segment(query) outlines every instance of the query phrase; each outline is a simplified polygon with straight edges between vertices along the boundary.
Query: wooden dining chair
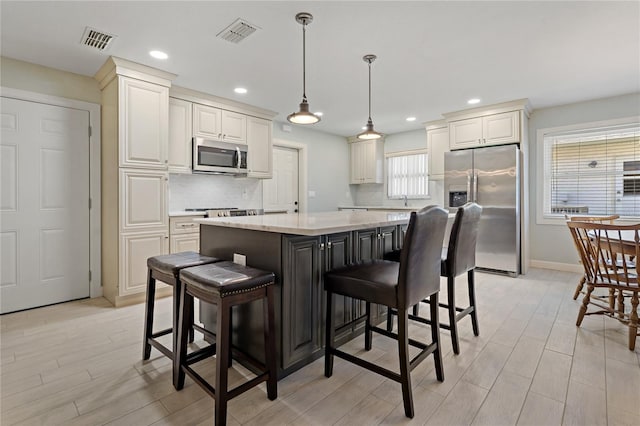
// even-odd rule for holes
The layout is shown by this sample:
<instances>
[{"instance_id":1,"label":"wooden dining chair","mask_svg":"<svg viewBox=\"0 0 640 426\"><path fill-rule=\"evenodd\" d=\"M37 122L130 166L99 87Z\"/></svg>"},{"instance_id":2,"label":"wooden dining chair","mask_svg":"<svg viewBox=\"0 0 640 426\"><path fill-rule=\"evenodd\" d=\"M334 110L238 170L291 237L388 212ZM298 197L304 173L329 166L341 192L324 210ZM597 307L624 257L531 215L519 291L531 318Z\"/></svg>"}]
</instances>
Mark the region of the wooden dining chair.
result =
<instances>
[{"instance_id":1,"label":"wooden dining chair","mask_svg":"<svg viewBox=\"0 0 640 426\"><path fill-rule=\"evenodd\" d=\"M576 325L580 326L585 315L601 314L614 318L627 325L629 329L628 338L628 348L634 351L636 338L638 334L638 302L640 267L635 260L640 254L640 224L628 225L610 224L591 222L568 221L567 225L578 250L584 269L587 290L578 314ZM602 288L609 289L609 302L605 303L599 298L591 296L596 288ZM625 293L630 295L631 303L630 311L626 310L624 302ZM615 299L617 293L617 304ZM595 310L588 310L595 307Z\"/></svg>"},{"instance_id":2,"label":"wooden dining chair","mask_svg":"<svg viewBox=\"0 0 640 426\"><path fill-rule=\"evenodd\" d=\"M565 219L568 221L574 221L596 223L604 223L613 224L616 219L619 219L620 216L616 214L612 215L602 216L586 216L582 215L578 216L571 216L565 215ZM573 299L576 300L579 295L583 290L585 281L584 275L580 280L573 295Z\"/></svg>"}]
</instances>

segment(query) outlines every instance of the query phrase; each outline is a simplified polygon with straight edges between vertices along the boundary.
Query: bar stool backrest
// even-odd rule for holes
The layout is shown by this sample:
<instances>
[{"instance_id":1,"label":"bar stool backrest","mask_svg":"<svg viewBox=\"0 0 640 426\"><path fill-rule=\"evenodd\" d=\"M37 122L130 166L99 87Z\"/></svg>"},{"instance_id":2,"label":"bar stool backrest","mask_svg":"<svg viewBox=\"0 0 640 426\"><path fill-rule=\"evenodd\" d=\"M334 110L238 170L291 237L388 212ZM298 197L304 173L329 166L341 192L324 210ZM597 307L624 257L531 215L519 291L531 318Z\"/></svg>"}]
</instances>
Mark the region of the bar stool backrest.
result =
<instances>
[{"instance_id":1,"label":"bar stool backrest","mask_svg":"<svg viewBox=\"0 0 640 426\"><path fill-rule=\"evenodd\" d=\"M458 208L451 231L447 251L447 257L445 261L445 266L446 276L451 276L455 277L476 267L476 247L479 221L482 211L482 207L475 203L471 202Z\"/></svg>"},{"instance_id":2,"label":"bar stool backrest","mask_svg":"<svg viewBox=\"0 0 640 426\"><path fill-rule=\"evenodd\" d=\"M443 209L436 206L428 206L417 212L412 212L405 237L400 259L398 283L398 308L403 309L414 305L440 289L441 254L448 213Z\"/></svg>"}]
</instances>

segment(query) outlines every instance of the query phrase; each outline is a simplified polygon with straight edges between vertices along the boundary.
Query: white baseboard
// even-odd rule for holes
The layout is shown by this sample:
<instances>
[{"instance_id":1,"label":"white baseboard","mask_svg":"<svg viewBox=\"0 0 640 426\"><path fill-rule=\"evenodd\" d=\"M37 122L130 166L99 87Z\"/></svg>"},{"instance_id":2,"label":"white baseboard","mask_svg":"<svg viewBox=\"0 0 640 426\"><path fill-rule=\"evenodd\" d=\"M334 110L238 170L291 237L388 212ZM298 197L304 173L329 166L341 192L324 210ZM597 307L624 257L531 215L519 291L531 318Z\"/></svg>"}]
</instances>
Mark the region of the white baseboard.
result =
<instances>
[{"instance_id":1,"label":"white baseboard","mask_svg":"<svg viewBox=\"0 0 640 426\"><path fill-rule=\"evenodd\" d=\"M582 266L578 264L568 264L564 263L535 260L532 259L530 262L530 266L536 268L549 269L567 272L572 272L581 273L585 271Z\"/></svg>"}]
</instances>

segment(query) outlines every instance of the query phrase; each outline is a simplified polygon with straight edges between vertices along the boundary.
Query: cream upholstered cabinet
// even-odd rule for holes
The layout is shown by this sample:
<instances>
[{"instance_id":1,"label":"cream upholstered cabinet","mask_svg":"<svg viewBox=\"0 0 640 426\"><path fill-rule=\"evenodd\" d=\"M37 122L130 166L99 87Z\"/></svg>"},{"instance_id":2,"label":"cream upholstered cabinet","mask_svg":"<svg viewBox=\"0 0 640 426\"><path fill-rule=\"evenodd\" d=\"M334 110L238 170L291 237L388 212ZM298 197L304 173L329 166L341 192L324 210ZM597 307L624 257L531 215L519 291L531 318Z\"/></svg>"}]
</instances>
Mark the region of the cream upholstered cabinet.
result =
<instances>
[{"instance_id":1,"label":"cream upholstered cabinet","mask_svg":"<svg viewBox=\"0 0 640 426\"><path fill-rule=\"evenodd\" d=\"M169 235L167 210L169 87L175 75L118 58L110 57L95 75L102 91L102 144L101 148L102 222L102 279L104 296L117 306L144 300L147 270L146 259L151 256L168 253ZM163 288L158 293L168 292L171 288Z\"/></svg>"},{"instance_id":2,"label":"cream upholstered cabinet","mask_svg":"<svg viewBox=\"0 0 640 426\"><path fill-rule=\"evenodd\" d=\"M246 115L231 111L194 103L193 106L193 128L194 136L237 143L247 143Z\"/></svg>"},{"instance_id":3,"label":"cream upholstered cabinet","mask_svg":"<svg viewBox=\"0 0 640 426\"><path fill-rule=\"evenodd\" d=\"M428 167L429 179L434 180L440 180L444 179L444 154L449 151L449 130L447 124L444 120L439 120L441 121L426 123L427 144L428 152Z\"/></svg>"},{"instance_id":4,"label":"cream upholstered cabinet","mask_svg":"<svg viewBox=\"0 0 640 426\"><path fill-rule=\"evenodd\" d=\"M520 111L508 111L508 112L486 115L461 120L449 121L449 144L451 150L481 146L496 145L520 142Z\"/></svg>"},{"instance_id":5,"label":"cream upholstered cabinet","mask_svg":"<svg viewBox=\"0 0 640 426\"><path fill-rule=\"evenodd\" d=\"M383 183L384 173L384 148L382 139L361 141L354 138L350 138L350 182L352 184L377 183Z\"/></svg>"},{"instance_id":6,"label":"cream upholstered cabinet","mask_svg":"<svg viewBox=\"0 0 640 426\"><path fill-rule=\"evenodd\" d=\"M204 215L177 217L170 217L170 253L175 253L185 251L194 251L199 252L200 244L200 231L199 224L193 222L193 218L203 218Z\"/></svg>"},{"instance_id":7,"label":"cream upholstered cabinet","mask_svg":"<svg viewBox=\"0 0 640 426\"><path fill-rule=\"evenodd\" d=\"M177 98L169 97L169 124L168 128L169 132L168 157L168 171L172 173L191 173L192 163L192 103Z\"/></svg>"}]
</instances>

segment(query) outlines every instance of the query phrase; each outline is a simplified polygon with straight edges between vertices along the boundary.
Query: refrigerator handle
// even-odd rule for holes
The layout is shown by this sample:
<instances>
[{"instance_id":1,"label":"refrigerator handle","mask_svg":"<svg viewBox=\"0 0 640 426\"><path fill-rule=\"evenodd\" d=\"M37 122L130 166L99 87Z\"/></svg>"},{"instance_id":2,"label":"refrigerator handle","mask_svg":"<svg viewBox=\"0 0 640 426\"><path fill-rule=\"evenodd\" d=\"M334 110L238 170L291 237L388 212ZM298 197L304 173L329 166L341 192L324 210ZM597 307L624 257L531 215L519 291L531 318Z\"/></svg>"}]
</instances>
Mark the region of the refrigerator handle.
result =
<instances>
[{"instance_id":1,"label":"refrigerator handle","mask_svg":"<svg viewBox=\"0 0 640 426\"><path fill-rule=\"evenodd\" d=\"M477 203L478 201L478 177L479 177L478 173L475 173L473 179L474 184L473 197L473 201Z\"/></svg>"},{"instance_id":2,"label":"refrigerator handle","mask_svg":"<svg viewBox=\"0 0 640 426\"><path fill-rule=\"evenodd\" d=\"M472 201L473 201L474 197L474 195L472 192L472 174L469 172L468 171L467 178L467 202Z\"/></svg>"}]
</instances>

